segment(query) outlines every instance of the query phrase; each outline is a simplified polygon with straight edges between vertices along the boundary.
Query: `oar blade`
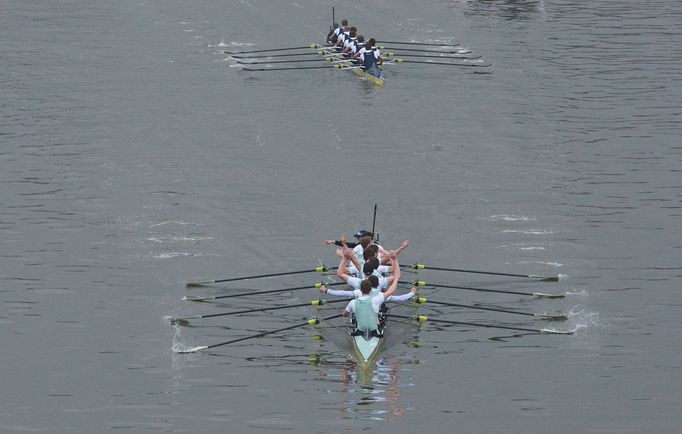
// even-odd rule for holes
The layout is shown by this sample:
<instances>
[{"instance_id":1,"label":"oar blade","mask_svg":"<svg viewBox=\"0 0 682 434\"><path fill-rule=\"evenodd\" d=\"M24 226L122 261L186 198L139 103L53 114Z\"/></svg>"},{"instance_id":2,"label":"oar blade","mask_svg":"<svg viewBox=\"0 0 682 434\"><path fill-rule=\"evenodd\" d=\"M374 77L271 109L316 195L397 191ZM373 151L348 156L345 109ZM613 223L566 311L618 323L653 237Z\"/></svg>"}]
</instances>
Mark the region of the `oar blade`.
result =
<instances>
[{"instance_id":1,"label":"oar blade","mask_svg":"<svg viewBox=\"0 0 682 434\"><path fill-rule=\"evenodd\" d=\"M567 321L568 317L566 315L556 314L557 315L549 314L534 314L536 317L544 319L542 320L553 321Z\"/></svg>"},{"instance_id":2,"label":"oar blade","mask_svg":"<svg viewBox=\"0 0 682 434\"><path fill-rule=\"evenodd\" d=\"M188 326L190 324L189 319L192 319L190 318L171 318L170 320L170 324L173 325L184 327Z\"/></svg>"},{"instance_id":3,"label":"oar blade","mask_svg":"<svg viewBox=\"0 0 682 434\"><path fill-rule=\"evenodd\" d=\"M203 302L209 300L215 299L215 297L203 297L193 296L189 295L191 296L184 296L182 300L197 302Z\"/></svg>"},{"instance_id":4,"label":"oar blade","mask_svg":"<svg viewBox=\"0 0 682 434\"><path fill-rule=\"evenodd\" d=\"M540 330L541 334L548 334L567 335L572 335L576 332L571 330L567 331L564 331L552 329L542 329Z\"/></svg>"},{"instance_id":5,"label":"oar blade","mask_svg":"<svg viewBox=\"0 0 682 434\"><path fill-rule=\"evenodd\" d=\"M543 282L558 282L559 280L559 276L548 276L532 275L527 276L531 279Z\"/></svg>"},{"instance_id":6,"label":"oar blade","mask_svg":"<svg viewBox=\"0 0 682 434\"><path fill-rule=\"evenodd\" d=\"M566 295L564 294L551 294L539 293L535 292L537 293L533 293L534 298L553 299L561 299L566 297Z\"/></svg>"},{"instance_id":7,"label":"oar blade","mask_svg":"<svg viewBox=\"0 0 682 434\"><path fill-rule=\"evenodd\" d=\"M216 283L216 282L212 280L210 281L192 282L188 282L186 285L187 288L195 288L204 287Z\"/></svg>"},{"instance_id":8,"label":"oar blade","mask_svg":"<svg viewBox=\"0 0 682 434\"><path fill-rule=\"evenodd\" d=\"M197 347L181 348L173 348L173 351L178 354L189 354L196 353L200 351L208 348L208 346L195 346Z\"/></svg>"}]
</instances>

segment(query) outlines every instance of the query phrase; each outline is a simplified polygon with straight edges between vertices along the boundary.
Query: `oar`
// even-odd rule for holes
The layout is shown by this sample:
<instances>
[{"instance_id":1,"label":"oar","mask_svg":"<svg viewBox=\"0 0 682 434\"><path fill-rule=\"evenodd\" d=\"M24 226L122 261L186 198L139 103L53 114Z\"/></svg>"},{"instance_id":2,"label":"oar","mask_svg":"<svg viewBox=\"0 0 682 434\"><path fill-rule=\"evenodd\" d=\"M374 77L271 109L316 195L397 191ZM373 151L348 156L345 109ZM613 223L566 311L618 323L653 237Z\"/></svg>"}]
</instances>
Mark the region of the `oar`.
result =
<instances>
[{"instance_id":1,"label":"oar","mask_svg":"<svg viewBox=\"0 0 682 434\"><path fill-rule=\"evenodd\" d=\"M354 68L352 67L346 67L342 65L328 65L324 66L308 66L285 68L242 68L242 70L247 71L278 71L295 70L318 69L328 69L332 68L341 69Z\"/></svg>"},{"instance_id":2,"label":"oar","mask_svg":"<svg viewBox=\"0 0 682 434\"><path fill-rule=\"evenodd\" d=\"M400 63L422 64L435 65L457 66L464 67L488 67L492 64L468 63L453 63L443 62L425 61L411 60L407 60L400 58L391 59L391 62Z\"/></svg>"},{"instance_id":3,"label":"oar","mask_svg":"<svg viewBox=\"0 0 682 434\"><path fill-rule=\"evenodd\" d=\"M326 61L331 62L335 60L329 57L325 58L305 59L285 60L263 61L258 61L246 62L239 60L236 63L243 65L252 65L265 64L296 63L315 62Z\"/></svg>"},{"instance_id":4,"label":"oar","mask_svg":"<svg viewBox=\"0 0 682 434\"><path fill-rule=\"evenodd\" d=\"M428 302L431 303L446 306L458 307L490 311L513 314L537 317L547 320L552 321L564 321L568 319L568 317L564 315L560 315L540 314L521 312L517 311L483 307L479 306L458 304L454 303L429 300L420 297L415 300L416 303L420 304Z\"/></svg>"},{"instance_id":5,"label":"oar","mask_svg":"<svg viewBox=\"0 0 682 434\"><path fill-rule=\"evenodd\" d=\"M550 294L535 292L535 293L515 291L503 290L488 289L472 287L457 286L441 284L434 284L428 283L421 281L409 282L415 286L427 286L443 288L455 289L468 290L482 292L502 293L507 294L530 296L538 298L556 299L565 298L565 294Z\"/></svg>"},{"instance_id":6,"label":"oar","mask_svg":"<svg viewBox=\"0 0 682 434\"><path fill-rule=\"evenodd\" d=\"M548 294L536 292L535 293L515 291L504 290L486 289L482 288L458 286L439 284L433 284L422 281L415 281L413 282L399 282L417 286L427 286L443 288L467 290L482 292L502 293L507 294L530 296L538 298L556 299L565 298L565 294Z\"/></svg>"},{"instance_id":7,"label":"oar","mask_svg":"<svg viewBox=\"0 0 682 434\"><path fill-rule=\"evenodd\" d=\"M527 278L534 280L545 282L555 282L559 281L559 276L550 276L532 275L517 274L497 272L481 271L461 269L438 267L427 266L423 264L417 263L407 266L416 270L429 270L446 271L466 273L482 274L503 276Z\"/></svg>"},{"instance_id":8,"label":"oar","mask_svg":"<svg viewBox=\"0 0 682 434\"><path fill-rule=\"evenodd\" d=\"M267 58L290 57L314 56L332 54L325 51L316 51L318 52L295 53L280 54L268 55L260 55L250 56L234 55L230 57L240 59L258 59Z\"/></svg>"},{"instance_id":9,"label":"oar","mask_svg":"<svg viewBox=\"0 0 682 434\"><path fill-rule=\"evenodd\" d=\"M314 286L309 285L269 290L250 292L235 294L216 296L199 297L193 296L187 296L183 297L183 300L201 302L209 300L213 300L230 298L243 297L253 295L268 294L282 292L293 291L310 288L318 288L322 285L328 286L332 286L344 284L346 282L324 283L324 284L320 282L315 284Z\"/></svg>"},{"instance_id":10,"label":"oar","mask_svg":"<svg viewBox=\"0 0 682 434\"><path fill-rule=\"evenodd\" d=\"M458 43L456 44L433 43L411 42L404 42L392 41L380 40L382 41L377 41L386 44L396 44L405 45L428 46L451 47L456 47L462 45Z\"/></svg>"},{"instance_id":11,"label":"oar","mask_svg":"<svg viewBox=\"0 0 682 434\"><path fill-rule=\"evenodd\" d=\"M327 301L328 300L323 299L312 300L310 303L303 303L271 307L264 307L246 310L220 313L173 318L170 319L171 324L180 323L181 325L193 319L200 319L224 316L238 315L243 314L275 310L279 310L298 307L309 306L322 306L327 304L344 302L348 303L349 300L344 299Z\"/></svg>"},{"instance_id":12,"label":"oar","mask_svg":"<svg viewBox=\"0 0 682 434\"><path fill-rule=\"evenodd\" d=\"M431 319L426 316L420 315L411 316L391 315L394 318L411 319L420 322L431 321L431 322L448 324L465 325L477 327L482 327L504 329L542 334L557 334L570 335L574 334L574 331L562 331L551 329L534 329L509 326L501 326L489 324L475 323L463 322L447 320Z\"/></svg>"},{"instance_id":13,"label":"oar","mask_svg":"<svg viewBox=\"0 0 682 434\"><path fill-rule=\"evenodd\" d=\"M315 325L321 322L343 316L340 314L335 315L320 319L316 318L311 319L303 323L299 323L294 325L278 329L260 333L224 342L206 346L199 346L181 350L179 349L174 351L181 354L195 353L202 350L214 348L251 339L298 328L308 325Z\"/></svg>"},{"instance_id":14,"label":"oar","mask_svg":"<svg viewBox=\"0 0 682 434\"><path fill-rule=\"evenodd\" d=\"M451 56L443 55L433 55L411 54L404 54L392 52L388 52L383 55L387 57L394 57L398 56L416 58L425 58L448 59L460 59L471 60L480 59L481 56L457 55L453 52Z\"/></svg>"},{"instance_id":15,"label":"oar","mask_svg":"<svg viewBox=\"0 0 682 434\"><path fill-rule=\"evenodd\" d=\"M229 55L238 54L262 53L267 52L274 52L292 50L306 49L315 48L315 49L322 48L327 48L316 44L308 44L310 45L291 47L271 49L251 50L238 51L232 52L228 51L224 51L225 54L231 54Z\"/></svg>"},{"instance_id":16,"label":"oar","mask_svg":"<svg viewBox=\"0 0 682 434\"><path fill-rule=\"evenodd\" d=\"M316 272L322 273L336 269L337 267L318 266L318 267L311 269L288 272L275 273L259 275L241 277L220 279L218 280L211 280L195 282L188 282L185 287L199 287L211 284L219 283L230 282L260 278L272 277L289 275L302 274Z\"/></svg>"},{"instance_id":17,"label":"oar","mask_svg":"<svg viewBox=\"0 0 682 434\"><path fill-rule=\"evenodd\" d=\"M401 47L395 47L379 46L378 48L392 51L409 52L429 53L446 54L469 54L471 50L462 49L454 51L433 50L429 49L424 50L422 49L413 49Z\"/></svg>"}]
</instances>

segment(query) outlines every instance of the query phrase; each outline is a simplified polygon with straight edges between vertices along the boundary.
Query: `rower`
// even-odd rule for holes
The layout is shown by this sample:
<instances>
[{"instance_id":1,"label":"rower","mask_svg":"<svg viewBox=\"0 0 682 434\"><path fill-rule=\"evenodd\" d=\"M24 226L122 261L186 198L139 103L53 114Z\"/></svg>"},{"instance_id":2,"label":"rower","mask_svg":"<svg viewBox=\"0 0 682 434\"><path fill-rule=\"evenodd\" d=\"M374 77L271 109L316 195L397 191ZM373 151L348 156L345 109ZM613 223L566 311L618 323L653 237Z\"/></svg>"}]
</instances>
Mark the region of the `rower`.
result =
<instances>
[{"instance_id":1,"label":"rower","mask_svg":"<svg viewBox=\"0 0 682 434\"><path fill-rule=\"evenodd\" d=\"M352 62L356 64L360 64L360 63L359 59L353 59L354 56L361 50L365 43L363 35L357 35L356 39L353 44L349 53L351 58Z\"/></svg>"},{"instance_id":2,"label":"rower","mask_svg":"<svg viewBox=\"0 0 682 434\"><path fill-rule=\"evenodd\" d=\"M384 59L378 48L374 47L375 42L376 42L374 38L370 38L365 44L365 46L353 57L361 61L363 71L379 77L382 76L378 68L382 64Z\"/></svg>"},{"instance_id":3,"label":"rower","mask_svg":"<svg viewBox=\"0 0 682 434\"><path fill-rule=\"evenodd\" d=\"M345 27L342 20L342 25L339 29L337 36L337 38L335 44L338 51L341 51L343 44L345 40L349 35L349 33L350 29L349 29L347 24L347 20L344 20L346 23Z\"/></svg>"},{"instance_id":4,"label":"rower","mask_svg":"<svg viewBox=\"0 0 682 434\"><path fill-rule=\"evenodd\" d=\"M349 28L349 36L345 38L343 42L342 51L344 57L349 57L353 46L354 46L356 41L357 30L354 26Z\"/></svg>"},{"instance_id":5,"label":"rower","mask_svg":"<svg viewBox=\"0 0 682 434\"><path fill-rule=\"evenodd\" d=\"M392 269L395 279L385 293L381 293L371 296L372 285L369 280L363 280L360 288L362 295L358 298L350 301L343 312L343 317L348 317L354 314L355 316L356 330L352 333L355 335L371 335L381 337L383 332L379 326L379 315L381 306L387 298L391 296L397 288L400 272L398 260L395 254L391 253L391 259L393 264Z\"/></svg>"}]
</instances>

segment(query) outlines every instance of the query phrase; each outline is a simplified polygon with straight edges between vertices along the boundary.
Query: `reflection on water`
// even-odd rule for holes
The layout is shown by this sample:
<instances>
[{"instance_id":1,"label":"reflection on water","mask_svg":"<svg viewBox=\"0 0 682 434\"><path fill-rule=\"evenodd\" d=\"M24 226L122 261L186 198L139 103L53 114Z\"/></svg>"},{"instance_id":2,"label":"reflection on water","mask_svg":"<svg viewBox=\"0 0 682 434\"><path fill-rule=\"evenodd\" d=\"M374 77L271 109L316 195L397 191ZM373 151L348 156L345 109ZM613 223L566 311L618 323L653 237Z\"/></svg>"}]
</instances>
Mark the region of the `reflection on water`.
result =
<instances>
[{"instance_id":1,"label":"reflection on water","mask_svg":"<svg viewBox=\"0 0 682 434\"><path fill-rule=\"evenodd\" d=\"M321 353L310 357L319 361L318 381L324 382L328 384L325 391L338 397L334 403L330 403L325 406L336 410L340 419L359 419L397 422L404 415L407 408L401 401L401 388L414 386L409 366L420 363L418 359L402 356L389 356L381 359L364 370L349 357L340 362L325 361L325 355Z\"/></svg>"},{"instance_id":2,"label":"reflection on water","mask_svg":"<svg viewBox=\"0 0 682 434\"><path fill-rule=\"evenodd\" d=\"M544 12L544 2L536 0L480 0L468 2L464 13L471 15L481 15L488 16L495 15L507 20L530 20L535 19L538 13ZM449 5L452 8L460 7L460 2L456 1L451 1Z\"/></svg>"}]
</instances>

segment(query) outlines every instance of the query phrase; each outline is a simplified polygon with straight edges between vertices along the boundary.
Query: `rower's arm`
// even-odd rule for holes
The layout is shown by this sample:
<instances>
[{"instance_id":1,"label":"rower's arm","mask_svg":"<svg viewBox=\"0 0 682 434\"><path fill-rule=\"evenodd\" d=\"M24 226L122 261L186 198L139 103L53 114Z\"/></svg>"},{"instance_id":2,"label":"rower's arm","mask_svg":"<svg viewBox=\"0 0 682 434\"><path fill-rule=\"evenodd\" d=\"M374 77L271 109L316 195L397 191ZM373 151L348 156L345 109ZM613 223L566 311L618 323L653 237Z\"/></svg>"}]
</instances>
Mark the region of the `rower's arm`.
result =
<instances>
[{"instance_id":1,"label":"rower's arm","mask_svg":"<svg viewBox=\"0 0 682 434\"><path fill-rule=\"evenodd\" d=\"M386 292L384 292L384 297L386 298L392 295L396 290L399 282L400 276L400 269L397 256L393 252L389 253L392 264L392 269L394 278Z\"/></svg>"},{"instance_id":2,"label":"rower's arm","mask_svg":"<svg viewBox=\"0 0 682 434\"><path fill-rule=\"evenodd\" d=\"M354 304L355 304L354 300L351 300L346 307L342 313L343 317L347 317L351 316L354 311Z\"/></svg>"},{"instance_id":3,"label":"rower's arm","mask_svg":"<svg viewBox=\"0 0 682 434\"><path fill-rule=\"evenodd\" d=\"M351 298L349 299L355 298L355 291L339 290L331 289L327 288L325 292L326 294L338 297Z\"/></svg>"},{"instance_id":4,"label":"rower's arm","mask_svg":"<svg viewBox=\"0 0 682 434\"><path fill-rule=\"evenodd\" d=\"M396 256L398 256L403 250L409 246L409 240L405 240L401 245L401 246L396 249L395 252Z\"/></svg>"},{"instance_id":5,"label":"rower's arm","mask_svg":"<svg viewBox=\"0 0 682 434\"><path fill-rule=\"evenodd\" d=\"M345 254L342 254L341 257L340 261L336 274L338 278L345 282L347 282L349 277L350 277L347 271L348 260Z\"/></svg>"},{"instance_id":6,"label":"rower's arm","mask_svg":"<svg viewBox=\"0 0 682 434\"><path fill-rule=\"evenodd\" d=\"M353 264L355 266L359 273L359 276L362 276L362 272L363 272L362 266L356 257L352 252L349 258L349 259Z\"/></svg>"},{"instance_id":7,"label":"rower's arm","mask_svg":"<svg viewBox=\"0 0 682 434\"><path fill-rule=\"evenodd\" d=\"M327 245L334 245L340 247L344 245L338 240L326 240L323 242ZM352 242L346 242L347 246L352 249L358 245L358 243Z\"/></svg>"},{"instance_id":8,"label":"rower's arm","mask_svg":"<svg viewBox=\"0 0 682 434\"><path fill-rule=\"evenodd\" d=\"M410 292L400 295L393 295L386 299L387 302L403 302L408 300L412 298L416 295L417 290L416 287L413 287Z\"/></svg>"}]
</instances>

